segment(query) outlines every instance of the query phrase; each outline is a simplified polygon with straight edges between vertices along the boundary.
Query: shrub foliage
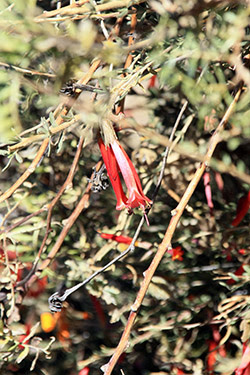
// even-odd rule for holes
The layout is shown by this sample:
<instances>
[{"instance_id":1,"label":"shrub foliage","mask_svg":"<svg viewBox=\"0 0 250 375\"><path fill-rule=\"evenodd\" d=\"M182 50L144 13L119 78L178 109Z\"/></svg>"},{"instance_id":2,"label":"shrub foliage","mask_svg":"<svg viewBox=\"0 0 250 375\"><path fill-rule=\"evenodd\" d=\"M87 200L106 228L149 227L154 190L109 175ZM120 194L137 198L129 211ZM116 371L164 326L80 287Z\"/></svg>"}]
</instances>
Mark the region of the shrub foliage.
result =
<instances>
[{"instance_id":1,"label":"shrub foliage","mask_svg":"<svg viewBox=\"0 0 250 375\"><path fill-rule=\"evenodd\" d=\"M144 0L86 1L2 0L0 6L0 80L1 124L0 267L1 279L0 302L0 367L4 374L26 374L33 370L38 374L88 375L103 372L117 374L248 374L250 362L247 358L250 342L249 288L250 270L249 213L250 202L249 151L249 104L250 96L249 5L247 1ZM108 138L111 128L134 165L145 194L154 204L117 211L114 192L108 181L113 172L106 172L98 145L100 137ZM60 297L65 290L91 277L90 281L70 295L62 304L62 310L55 313L49 312L48 298L57 291ZM159 256L159 265L152 274L155 257ZM117 357L112 365L109 360L115 351ZM115 259L106 270L101 268ZM130 252L133 236L136 244Z\"/></svg>"}]
</instances>

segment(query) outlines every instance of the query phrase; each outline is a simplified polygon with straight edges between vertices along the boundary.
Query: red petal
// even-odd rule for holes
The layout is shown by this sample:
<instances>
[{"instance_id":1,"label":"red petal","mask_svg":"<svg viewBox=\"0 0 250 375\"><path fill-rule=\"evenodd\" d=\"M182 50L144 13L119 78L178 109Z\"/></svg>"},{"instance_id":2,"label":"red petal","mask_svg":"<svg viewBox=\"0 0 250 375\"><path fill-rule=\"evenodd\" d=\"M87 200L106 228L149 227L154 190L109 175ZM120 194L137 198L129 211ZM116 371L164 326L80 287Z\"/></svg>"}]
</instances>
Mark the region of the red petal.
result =
<instances>
[{"instance_id":1,"label":"red petal","mask_svg":"<svg viewBox=\"0 0 250 375\"><path fill-rule=\"evenodd\" d=\"M151 203L150 199L145 196L142 189L139 177L132 162L129 158L127 154L117 140L111 146L114 152L116 159L125 182L128 189L128 199L127 204L128 208L142 207L144 209L147 205Z\"/></svg>"},{"instance_id":2,"label":"red petal","mask_svg":"<svg viewBox=\"0 0 250 375\"><path fill-rule=\"evenodd\" d=\"M250 369L250 347L249 345L245 347L241 361L240 365L235 371L235 375L241 375L249 373L249 371L246 371Z\"/></svg>"},{"instance_id":3,"label":"red petal","mask_svg":"<svg viewBox=\"0 0 250 375\"><path fill-rule=\"evenodd\" d=\"M102 157L106 167L108 176L109 176L113 189L117 199L117 204L115 209L120 210L126 207L127 203L127 198L123 190L119 174L119 167L116 161L116 159L112 149L109 146L106 148L101 138L99 138L98 142Z\"/></svg>"},{"instance_id":4,"label":"red petal","mask_svg":"<svg viewBox=\"0 0 250 375\"><path fill-rule=\"evenodd\" d=\"M205 193L208 205L208 206L212 212L214 206L212 200L212 193L210 183L210 176L208 172L205 172L203 176L204 183L205 189Z\"/></svg>"},{"instance_id":5,"label":"red petal","mask_svg":"<svg viewBox=\"0 0 250 375\"><path fill-rule=\"evenodd\" d=\"M155 75L154 75L150 78L148 88L152 88L155 87L155 84L157 76Z\"/></svg>"},{"instance_id":6,"label":"red petal","mask_svg":"<svg viewBox=\"0 0 250 375\"><path fill-rule=\"evenodd\" d=\"M248 194L240 198L237 208L237 213L236 218L232 221L231 225L234 226L238 226L239 224L243 219L247 213L250 207L250 189L248 193Z\"/></svg>"},{"instance_id":7,"label":"red petal","mask_svg":"<svg viewBox=\"0 0 250 375\"><path fill-rule=\"evenodd\" d=\"M114 234L102 233L100 234L102 238L107 239L112 239L112 240L117 242L119 243L130 244L132 242L132 238L130 237L120 235L118 236Z\"/></svg>"}]
</instances>

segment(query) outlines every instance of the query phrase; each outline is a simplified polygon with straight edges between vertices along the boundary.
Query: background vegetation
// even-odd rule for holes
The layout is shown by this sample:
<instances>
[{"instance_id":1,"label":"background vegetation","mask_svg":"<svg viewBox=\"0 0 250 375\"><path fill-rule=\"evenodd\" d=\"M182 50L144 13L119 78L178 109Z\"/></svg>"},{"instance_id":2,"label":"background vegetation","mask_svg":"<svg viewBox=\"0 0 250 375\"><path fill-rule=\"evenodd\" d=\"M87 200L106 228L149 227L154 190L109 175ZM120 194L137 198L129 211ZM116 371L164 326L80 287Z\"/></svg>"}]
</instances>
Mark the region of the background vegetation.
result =
<instances>
[{"instance_id":1,"label":"background vegetation","mask_svg":"<svg viewBox=\"0 0 250 375\"><path fill-rule=\"evenodd\" d=\"M250 200L249 153L250 136L249 5L247 1L118 0L112 1L87 0L75 2L2 0L0 4L0 54L1 194L0 261L1 283L0 366L3 374L47 374L84 375L101 373L100 368L108 362L126 327L128 316L149 266L163 239L171 218L178 214L177 205L190 183L194 182L197 186L186 206L172 239L150 283L129 337L129 342L115 366L113 374L226 374L247 375L250 367L247 356L250 336L249 291L250 268L249 213ZM121 143L131 158L140 177L145 194L150 198L154 196L157 183L162 182L148 216L150 225L143 224L134 250L118 261L68 298L61 312L50 314L48 296L83 281L126 250L143 216L141 210L135 209L133 214L116 210L116 200L111 186L104 190L98 188L100 181L93 180L93 168L100 168L101 156L97 142L98 127L105 117L112 120ZM200 180L195 177L218 126L222 128L215 151ZM170 134L174 134L174 147L168 150ZM94 92L83 90L79 84L88 84ZM169 151L166 167L163 159Z\"/></svg>"}]
</instances>

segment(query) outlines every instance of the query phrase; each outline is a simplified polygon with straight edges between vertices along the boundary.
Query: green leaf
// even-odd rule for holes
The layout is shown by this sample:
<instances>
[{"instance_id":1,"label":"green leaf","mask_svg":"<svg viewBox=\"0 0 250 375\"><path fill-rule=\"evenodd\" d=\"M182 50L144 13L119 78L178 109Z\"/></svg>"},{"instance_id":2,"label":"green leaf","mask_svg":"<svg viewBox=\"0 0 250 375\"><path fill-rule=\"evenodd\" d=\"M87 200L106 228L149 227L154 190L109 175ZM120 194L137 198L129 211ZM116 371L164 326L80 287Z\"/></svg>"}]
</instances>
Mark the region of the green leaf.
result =
<instances>
[{"instance_id":1,"label":"green leaf","mask_svg":"<svg viewBox=\"0 0 250 375\"><path fill-rule=\"evenodd\" d=\"M16 360L16 361L18 364L22 362L27 356L29 353L29 346L25 346L23 351L19 354Z\"/></svg>"},{"instance_id":2,"label":"green leaf","mask_svg":"<svg viewBox=\"0 0 250 375\"><path fill-rule=\"evenodd\" d=\"M52 127L56 127L57 125L53 112L50 112L49 115L50 122L52 126Z\"/></svg>"},{"instance_id":3,"label":"green leaf","mask_svg":"<svg viewBox=\"0 0 250 375\"><path fill-rule=\"evenodd\" d=\"M154 277L153 279L157 282L151 282L148 289L148 293L153 297L159 300L168 300L169 298L169 294L167 290L166 289L166 281L160 277Z\"/></svg>"},{"instance_id":4,"label":"green leaf","mask_svg":"<svg viewBox=\"0 0 250 375\"><path fill-rule=\"evenodd\" d=\"M15 159L16 159L18 163L22 163L23 162L23 158L16 152L15 153Z\"/></svg>"},{"instance_id":5,"label":"green leaf","mask_svg":"<svg viewBox=\"0 0 250 375\"><path fill-rule=\"evenodd\" d=\"M10 167L11 162L14 157L14 154L9 156L9 160L5 167L2 169L2 173L3 172L8 169L9 165Z\"/></svg>"},{"instance_id":6,"label":"green leaf","mask_svg":"<svg viewBox=\"0 0 250 375\"><path fill-rule=\"evenodd\" d=\"M8 151L6 150L0 150L0 155L4 156L7 155L8 155Z\"/></svg>"}]
</instances>

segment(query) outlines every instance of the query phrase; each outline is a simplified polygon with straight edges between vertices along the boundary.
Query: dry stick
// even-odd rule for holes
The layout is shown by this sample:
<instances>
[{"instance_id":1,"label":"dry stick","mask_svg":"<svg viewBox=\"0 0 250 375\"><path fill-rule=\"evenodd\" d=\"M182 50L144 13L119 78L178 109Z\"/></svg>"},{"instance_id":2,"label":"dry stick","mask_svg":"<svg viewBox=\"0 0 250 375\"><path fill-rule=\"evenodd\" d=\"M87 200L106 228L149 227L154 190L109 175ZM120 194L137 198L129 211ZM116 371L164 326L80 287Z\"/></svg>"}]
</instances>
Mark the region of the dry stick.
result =
<instances>
[{"instance_id":1,"label":"dry stick","mask_svg":"<svg viewBox=\"0 0 250 375\"><path fill-rule=\"evenodd\" d=\"M61 15L59 16L68 15L72 15L70 16L77 15L87 13L91 14L94 9L96 13L113 9L128 7L144 2L146 1L144 0L138 0L134 1L128 0L115 0L106 3L100 4L92 8L88 5L84 5L81 7L66 9L66 7L60 9L60 10L61 11L56 13ZM46 12L40 15L35 18L35 22L46 22L47 18L51 18L51 13L53 18L53 13L51 12L55 12L57 11L52 11L50 12ZM58 20L55 16L54 21Z\"/></svg>"},{"instance_id":2,"label":"dry stick","mask_svg":"<svg viewBox=\"0 0 250 375\"><path fill-rule=\"evenodd\" d=\"M35 170L37 166L41 161L48 147L49 143L49 138L45 138L47 139L44 139L38 151L36 156L28 168L18 180L4 193L0 196L0 203L4 201L10 197L23 183Z\"/></svg>"},{"instance_id":3,"label":"dry stick","mask_svg":"<svg viewBox=\"0 0 250 375\"><path fill-rule=\"evenodd\" d=\"M82 8L79 7L89 2L89 0L85 0L87 1L81 1L81 2L77 4L72 4L67 6L61 7L63 8L53 10L51 11L47 11L38 16L37 16L35 20L42 18L49 18L61 15L61 16L66 14L67 15L71 15L73 11L73 14L77 12ZM73 8L77 8L75 9L72 11Z\"/></svg>"},{"instance_id":4,"label":"dry stick","mask_svg":"<svg viewBox=\"0 0 250 375\"><path fill-rule=\"evenodd\" d=\"M79 3L74 3L67 6L61 7L63 8L53 10L51 11L47 11L42 14L39 16L37 17L51 17L56 16L62 14L62 12L66 12L70 9L79 7L89 2L89 0L85 0L81 1L77 2Z\"/></svg>"},{"instance_id":5,"label":"dry stick","mask_svg":"<svg viewBox=\"0 0 250 375\"><path fill-rule=\"evenodd\" d=\"M85 14L73 16L73 21L80 20L88 18L89 19L99 19L103 20L109 18L118 18L120 14L120 12L101 13L95 14L97 13L91 14L85 12ZM62 22L67 20L71 20L72 22L72 16L68 16L58 17L57 15L57 17L42 19L44 20L40 20L37 22L49 22L53 23L57 22ZM129 14L131 13L129 10L127 14Z\"/></svg>"},{"instance_id":6,"label":"dry stick","mask_svg":"<svg viewBox=\"0 0 250 375\"><path fill-rule=\"evenodd\" d=\"M168 156L170 151L170 147L168 145L165 150L163 158L162 165L159 178L153 194L152 201L154 202L160 188L164 175L165 168ZM180 122L183 114L185 111L187 107L188 102L186 101L185 101L180 111L173 128L170 136L169 139L170 144L172 144L175 133Z\"/></svg>"},{"instance_id":7,"label":"dry stick","mask_svg":"<svg viewBox=\"0 0 250 375\"><path fill-rule=\"evenodd\" d=\"M35 275L33 275L27 284L28 288L34 281L36 281L39 276L44 269L48 267L48 266L54 258L59 250L67 234L76 220L83 210L85 208L87 208L87 206L89 199L90 191L91 193L92 182L89 182L89 183L82 197L72 213L67 220L67 221L62 230L50 252L47 257L42 263ZM101 161L97 163L97 168L96 166L97 172L102 165L102 161ZM92 180L94 176L94 173L93 173L90 180Z\"/></svg>"},{"instance_id":8,"label":"dry stick","mask_svg":"<svg viewBox=\"0 0 250 375\"><path fill-rule=\"evenodd\" d=\"M16 144L12 146L9 146L8 149L9 153L16 151L19 149L26 147L33 143L35 143L45 138L47 138L45 134L37 134L29 137L23 138L23 140ZM62 122L64 123L57 125L59 126L50 126L49 129L49 134L54 135L70 127L75 124L80 120L81 116L79 115L75 115L73 119L67 122Z\"/></svg>"},{"instance_id":9,"label":"dry stick","mask_svg":"<svg viewBox=\"0 0 250 375\"><path fill-rule=\"evenodd\" d=\"M23 285L28 282L28 281L35 272L42 253L50 232L51 228L51 224L52 212L54 207L62 195L63 193L72 182L75 172L80 156L83 144L84 138L80 137L77 149L72 165L70 169L67 177L64 183L61 187L55 198L53 199L51 203L47 205L48 213L47 217L46 232L39 250L37 255L34 261L32 268L28 274L24 279L17 283L16 287L19 287Z\"/></svg>"},{"instance_id":10,"label":"dry stick","mask_svg":"<svg viewBox=\"0 0 250 375\"><path fill-rule=\"evenodd\" d=\"M188 186L180 202L174 211L174 215L171 219L168 227L165 233L163 240L159 246L156 254L149 267L144 273L144 279L135 301L131 308L131 311L125 328L119 343L113 355L108 363L103 367L104 375L110 375L120 356L127 347L130 333L138 312L152 278L158 266L166 251L171 245L171 241L178 223L186 206L201 178L212 156L218 142L220 142L220 134L228 120L241 93L242 88L241 86L234 98L209 142L207 152L204 161L197 170L192 180Z\"/></svg>"},{"instance_id":11,"label":"dry stick","mask_svg":"<svg viewBox=\"0 0 250 375\"><path fill-rule=\"evenodd\" d=\"M51 73L41 72L29 69L21 68L17 66L14 65L1 62L0 63L0 67L2 67L7 70L14 70L18 72L20 72L24 74L35 75L43 76L51 78L55 78L56 76L56 75Z\"/></svg>"},{"instance_id":12,"label":"dry stick","mask_svg":"<svg viewBox=\"0 0 250 375\"><path fill-rule=\"evenodd\" d=\"M38 151L36 156L28 168L23 174L5 193L0 196L0 203L2 202L11 196L23 183L35 170L38 165L41 161L49 145L50 139L46 137L43 141ZM98 67L100 63L100 59L94 61L88 71L77 83L80 84L87 84L91 78L94 72ZM67 101L61 110L60 106L56 109L57 115L56 122L58 126L64 122L64 116L66 116L70 108ZM80 92L75 96L74 100L76 100L80 94ZM72 106L72 97L70 103Z\"/></svg>"}]
</instances>

